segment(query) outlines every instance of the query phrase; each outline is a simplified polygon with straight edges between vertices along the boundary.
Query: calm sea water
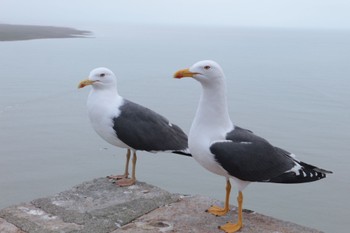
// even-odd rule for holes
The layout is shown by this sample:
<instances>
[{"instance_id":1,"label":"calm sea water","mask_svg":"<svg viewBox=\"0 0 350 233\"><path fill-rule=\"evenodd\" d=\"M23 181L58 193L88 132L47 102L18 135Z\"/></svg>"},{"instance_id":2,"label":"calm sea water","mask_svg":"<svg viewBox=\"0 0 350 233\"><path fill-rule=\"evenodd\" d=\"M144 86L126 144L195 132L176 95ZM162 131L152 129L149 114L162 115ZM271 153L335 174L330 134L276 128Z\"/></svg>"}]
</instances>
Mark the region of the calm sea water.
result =
<instances>
[{"instance_id":1,"label":"calm sea water","mask_svg":"<svg viewBox=\"0 0 350 233\"><path fill-rule=\"evenodd\" d=\"M198 60L213 59L222 65L228 79L230 113L235 124L249 129L273 143L294 153L303 161L334 171L328 178L318 182L298 185L252 184L245 190L244 208L329 232L348 232L349 226L350 158L349 154L350 124L350 31L312 31L224 28L168 28L125 26L82 28L94 31L94 38L82 39L59 39L7 42L0 42L0 208L62 191L84 181L99 177L123 172L125 150L115 148L105 142L92 130L87 117L85 104L89 89L76 90L78 82L86 77L93 68L104 66L113 70L118 76L119 92L125 97L149 107L164 115L188 132L196 109L201 87L191 79L176 80L171 77L174 71L191 65ZM161 187L172 192L207 195L223 201L225 192L225 179L205 171L192 159L166 153L154 154L139 152L137 172L138 179ZM233 189L230 203L235 204L237 190Z\"/></svg>"}]
</instances>

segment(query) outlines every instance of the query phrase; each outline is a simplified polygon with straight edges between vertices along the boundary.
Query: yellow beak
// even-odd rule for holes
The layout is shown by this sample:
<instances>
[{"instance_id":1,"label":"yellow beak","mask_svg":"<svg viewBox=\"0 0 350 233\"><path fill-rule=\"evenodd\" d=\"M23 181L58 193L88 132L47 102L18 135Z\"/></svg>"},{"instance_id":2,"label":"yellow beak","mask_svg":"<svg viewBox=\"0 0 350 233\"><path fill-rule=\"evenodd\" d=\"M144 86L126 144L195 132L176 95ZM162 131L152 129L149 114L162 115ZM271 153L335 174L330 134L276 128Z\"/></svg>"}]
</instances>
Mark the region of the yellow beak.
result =
<instances>
[{"instance_id":1,"label":"yellow beak","mask_svg":"<svg viewBox=\"0 0 350 233\"><path fill-rule=\"evenodd\" d=\"M82 88L86 86L91 85L95 82L93 81L88 79L84 79L86 80L83 80L79 83L78 88Z\"/></svg>"},{"instance_id":2,"label":"yellow beak","mask_svg":"<svg viewBox=\"0 0 350 233\"><path fill-rule=\"evenodd\" d=\"M197 74L199 73L197 73L191 72L188 68L187 69L183 69L178 71L174 74L174 78L178 78L178 79L186 77L192 77Z\"/></svg>"}]
</instances>

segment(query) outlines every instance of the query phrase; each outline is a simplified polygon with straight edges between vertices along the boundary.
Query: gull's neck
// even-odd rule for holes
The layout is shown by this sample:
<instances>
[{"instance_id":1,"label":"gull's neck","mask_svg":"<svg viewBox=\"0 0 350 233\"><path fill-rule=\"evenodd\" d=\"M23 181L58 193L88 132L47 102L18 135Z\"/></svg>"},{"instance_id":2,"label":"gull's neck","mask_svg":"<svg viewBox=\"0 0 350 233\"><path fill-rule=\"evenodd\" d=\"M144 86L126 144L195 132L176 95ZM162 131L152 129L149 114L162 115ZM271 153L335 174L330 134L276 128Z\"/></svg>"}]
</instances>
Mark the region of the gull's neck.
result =
<instances>
[{"instance_id":1,"label":"gull's neck","mask_svg":"<svg viewBox=\"0 0 350 233\"><path fill-rule=\"evenodd\" d=\"M219 80L214 83L201 83L202 87L202 93L200 99L199 104L194 121L192 125L190 134L198 136L198 134L205 134L212 138L212 139L216 138L216 140L223 139L228 131L232 129L233 125L230 119L228 109L227 103L226 88L226 83L224 78Z\"/></svg>"},{"instance_id":2,"label":"gull's neck","mask_svg":"<svg viewBox=\"0 0 350 233\"><path fill-rule=\"evenodd\" d=\"M96 104L103 103L107 105L115 104L116 101L119 102L121 101L122 97L119 95L117 90L115 86L110 86L112 87L104 88L99 88L94 87L90 92L88 99L88 106L95 106Z\"/></svg>"}]
</instances>

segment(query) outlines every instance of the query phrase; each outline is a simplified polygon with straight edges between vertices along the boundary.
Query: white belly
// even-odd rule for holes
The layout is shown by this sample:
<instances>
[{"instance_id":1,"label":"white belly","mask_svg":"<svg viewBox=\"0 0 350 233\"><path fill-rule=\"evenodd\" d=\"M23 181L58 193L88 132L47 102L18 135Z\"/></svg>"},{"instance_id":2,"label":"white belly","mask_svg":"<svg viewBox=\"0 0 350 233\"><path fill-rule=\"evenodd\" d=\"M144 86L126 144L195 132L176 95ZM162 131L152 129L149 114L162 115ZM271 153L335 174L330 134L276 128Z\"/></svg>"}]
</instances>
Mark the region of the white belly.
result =
<instances>
[{"instance_id":1,"label":"white belly","mask_svg":"<svg viewBox=\"0 0 350 233\"><path fill-rule=\"evenodd\" d=\"M215 159L214 155L210 152L209 147L209 143L210 142L206 143L205 142L200 140L196 140L194 141L190 140L189 143L189 148L194 159L202 166L211 172L225 177L229 177L229 174L220 165Z\"/></svg>"},{"instance_id":2,"label":"white belly","mask_svg":"<svg viewBox=\"0 0 350 233\"><path fill-rule=\"evenodd\" d=\"M91 120L91 123L94 129L97 133L99 135L106 141L111 144L118 147L124 148L128 148L133 149L131 148L120 140L118 138L114 129L113 128L113 123L112 119L108 118L97 121L95 120Z\"/></svg>"},{"instance_id":3,"label":"white belly","mask_svg":"<svg viewBox=\"0 0 350 233\"><path fill-rule=\"evenodd\" d=\"M118 139L117 134L113 128L113 118L119 116L120 112L118 106L122 103L121 99L120 102L116 104L113 103L112 107L109 105L97 104L99 103L94 101L88 102L88 112L89 118L93 128L97 133L99 135L106 141L111 144L118 147L125 148L131 148L120 140Z\"/></svg>"},{"instance_id":4,"label":"white belly","mask_svg":"<svg viewBox=\"0 0 350 233\"><path fill-rule=\"evenodd\" d=\"M194 159L202 166L211 172L218 175L226 177L227 179L231 178L235 185L237 186L238 190L243 191L243 189L251 182L241 180L237 178L232 176L224 169L222 167L215 159L214 155L210 152L209 145L210 147L209 143L206 145L201 144L198 140L194 142L189 143L189 148ZM203 149L206 148L208 149Z\"/></svg>"}]
</instances>

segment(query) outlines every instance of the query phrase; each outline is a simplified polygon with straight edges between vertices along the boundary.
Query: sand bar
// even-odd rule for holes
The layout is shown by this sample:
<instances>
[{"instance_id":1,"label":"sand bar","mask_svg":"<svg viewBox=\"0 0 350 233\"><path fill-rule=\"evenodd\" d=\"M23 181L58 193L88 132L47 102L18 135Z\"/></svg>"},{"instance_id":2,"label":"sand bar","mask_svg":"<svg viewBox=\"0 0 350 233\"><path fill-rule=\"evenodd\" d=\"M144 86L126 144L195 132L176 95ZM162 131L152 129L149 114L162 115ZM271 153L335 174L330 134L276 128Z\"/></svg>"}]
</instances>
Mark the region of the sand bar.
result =
<instances>
[{"instance_id":1,"label":"sand bar","mask_svg":"<svg viewBox=\"0 0 350 233\"><path fill-rule=\"evenodd\" d=\"M45 26L23 25L0 24L0 41L7 41L30 40L37 39L60 38L78 38L90 36L92 32L83 30L78 30L73 28L63 27Z\"/></svg>"}]
</instances>

